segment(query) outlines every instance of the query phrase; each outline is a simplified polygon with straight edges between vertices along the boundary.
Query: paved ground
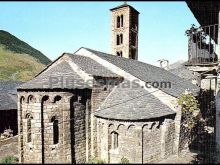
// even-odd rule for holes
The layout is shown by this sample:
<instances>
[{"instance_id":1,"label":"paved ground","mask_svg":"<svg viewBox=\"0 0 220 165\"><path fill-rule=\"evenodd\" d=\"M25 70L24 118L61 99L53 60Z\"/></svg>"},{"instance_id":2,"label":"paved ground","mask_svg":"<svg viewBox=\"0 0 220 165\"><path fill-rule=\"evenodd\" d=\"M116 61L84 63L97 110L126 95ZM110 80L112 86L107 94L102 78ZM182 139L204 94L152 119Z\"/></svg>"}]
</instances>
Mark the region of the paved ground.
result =
<instances>
[{"instance_id":1,"label":"paved ground","mask_svg":"<svg viewBox=\"0 0 220 165\"><path fill-rule=\"evenodd\" d=\"M0 160L5 157L8 156L13 156L18 157L18 136L15 136L9 139L4 141L0 141Z\"/></svg>"}]
</instances>

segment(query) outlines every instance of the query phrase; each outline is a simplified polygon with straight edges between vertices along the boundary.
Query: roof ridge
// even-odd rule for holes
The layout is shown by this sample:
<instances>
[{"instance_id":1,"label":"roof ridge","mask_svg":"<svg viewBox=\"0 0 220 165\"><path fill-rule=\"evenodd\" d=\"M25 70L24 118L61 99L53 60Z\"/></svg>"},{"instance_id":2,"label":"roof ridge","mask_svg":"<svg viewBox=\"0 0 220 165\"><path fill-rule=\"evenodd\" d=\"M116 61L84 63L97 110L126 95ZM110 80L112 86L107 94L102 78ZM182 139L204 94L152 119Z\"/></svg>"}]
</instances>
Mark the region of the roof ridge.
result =
<instances>
[{"instance_id":1,"label":"roof ridge","mask_svg":"<svg viewBox=\"0 0 220 165\"><path fill-rule=\"evenodd\" d=\"M194 90L195 95L199 89L199 87L193 84L189 80L187 81L180 77L174 74L169 71L159 67L143 62L139 61L125 58L121 57L118 57L114 55L94 50L87 48L83 48L86 50L90 52L103 60L104 60L119 68L127 73L128 73L140 80L145 81L143 82L154 81L161 81L172 82L172 87L168 88L167 87L163 88L157 88L168 94L172 96L177 97L187 89ZM185 82L179 85L181 86L177 86L177 81L181 81Z\"/></svg>"},{"instance_id":2,"label":"roof ridge","mask_svg":"<svg viewBox=\"0 0 220 165\"><path fill-rule=\"evenodd\" d=\"M86 49L89 51L93 51L107 55L113 56L117 58L121 58L129 61L133 61L145 64L146 65L152 66L153 67L158 68L162 70L166 70L162 68L151 64L145 62L132 59L130 59L123 57L119 57L109 53L104 52L97 50L92 49L84 47L80 47Z\"/></svg>"},{"instance_id":3,"label":"roof ridge","mask_svg":"<svg viewBox=\"0 0 220 165\"><path fill-rule=\"evenodd\" d=\"M73 62L74 63L81 69L82 70L88 74L94 76L110 77L121 77L110 70L110 69L103 65L99 63L95 60L92 58L91 57L78 54L72 54L74 55L69 55L69 56ZM91 73L91 70L93 70L93 67L90 68L90 71L78 63L79 62L76 58L75 60L77 61L74 62L74 57L84 58L85 62L89 60L91 61L91 66L95 66L93 65L94 63L97 68L102 67L106 72L107 70L108 74L106 73L107 75L100 74L100 73L98 74L97 70L95 75L95 73ZM101 68L100 71L103 71Z\"/></svg>"}]
</instances>

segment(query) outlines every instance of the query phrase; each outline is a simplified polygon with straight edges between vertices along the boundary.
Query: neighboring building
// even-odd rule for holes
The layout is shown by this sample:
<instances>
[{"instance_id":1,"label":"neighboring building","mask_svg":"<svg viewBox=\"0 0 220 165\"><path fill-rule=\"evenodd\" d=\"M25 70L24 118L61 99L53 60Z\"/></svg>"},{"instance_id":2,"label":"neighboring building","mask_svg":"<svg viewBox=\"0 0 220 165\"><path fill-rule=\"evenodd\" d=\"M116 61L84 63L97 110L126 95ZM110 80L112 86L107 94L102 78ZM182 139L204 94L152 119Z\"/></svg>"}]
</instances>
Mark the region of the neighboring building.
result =
<instances>
[{"instance_id":1,"label":"neighboring building","mask_svg":"<svg viewBox=\"0 0 220 165\"><path fill-rule=\"evenodd\" d=\"M112 22L111 26L112 34L112 39L111 43L112 49L112 54L115 55L131 59L138 59L138 32L139 26L138 24L139 12L131 6L127 4L122 5L111 9L112 15Z\"/></svg>"},{"instance_id":2,"label":"neighboring building","mask_svg":"<svg viewBox=\"0 0 220 165\"><path fill-rule=\"evenodd\" d=\"M13 135L17 134L17 128L18 130L17 121L17 92L16 88L19 84L20 86L22 82L12 81L0 81L0 133L2 133L5 131L3 130L9 129L13 130Z\"/></svg>"},{"instance_id":3,"label":"neighboring building","mask_svg":"<svg viewBox=\"0 0 220 165\"><path fill-rule=\"evenodd\" d=\"M217 73L219 66L219 55L220 57L218 42L219 38L218 36L219 30L218 32L219 26L219 2L213 1L204 1L202 4L198 1L186 1L187 5L191 10L195 17L202 26L197 28L193 25L186 33L188 36L189 41L188 48L188 61L185 65L188 69L201 74L201 86L203 89L212 90L214 95L216 95L217 89Z\"/></svg>"},{"instance_id":4,"label":"neighboring building","mask_svg":"<svg viewBox=\"0 0 220 165\"><path fill-rule=\"evenodd\" d=\"M188 35L189 37L189 59L187 67L191 70L195 71L201 74L201 79L202 77L201 84L202 88L208 90L212 91L213 95L215 96L216 114L216 126L215 131L217 147L217 153L220 153L220 94L220 90L219 92L220 87L219 70L220 52L220 48L219 44L220 40L219 29L220 19L219 14L220 16L220 2L216 1L203 1L202 3L199 1L186 1L188 6L201 26L198 30L193 26L190 30Z\"/></svg>"}]
</instances>

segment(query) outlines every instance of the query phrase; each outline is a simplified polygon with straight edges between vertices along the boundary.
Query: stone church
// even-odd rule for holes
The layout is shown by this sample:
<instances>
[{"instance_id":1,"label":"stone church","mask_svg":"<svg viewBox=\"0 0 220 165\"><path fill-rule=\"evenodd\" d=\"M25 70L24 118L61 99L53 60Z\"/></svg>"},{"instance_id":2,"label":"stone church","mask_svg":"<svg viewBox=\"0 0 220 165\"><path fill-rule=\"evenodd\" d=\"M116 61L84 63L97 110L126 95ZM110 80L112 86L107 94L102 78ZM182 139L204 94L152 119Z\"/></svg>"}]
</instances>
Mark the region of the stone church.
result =
<instances>
[{"instance_id":1,"label":"stone church","mask_svg":"<svg viewBox=\"0 0 220 165\"><path fill-rule=\"evenodd\" d=\"M102 160L108 163L119 163L123 157L128 159L130 163L141 163L156 162L173 154L178 154L180 149L181 139L180 133L181 109L177 103L178 97L187 90L192 92L194 95L198 95L199 88L191 83L171 73L164 69L138 61L138 20L139 12L128 4L124 4L115 8L111 9L112 17L112 23L111 27L112 33L112 52L109 54L83 47L78 49L75 53L64 53L58 58L27 83L23 84L18 87L18 110L19 144L19 161L22 163L86 163L92 156ZM155 87L155 84L164 84L164 82L170 82L170 86L159 86ZM147 86L148 82L153 82Z\"/></svg>"}]
</instances>

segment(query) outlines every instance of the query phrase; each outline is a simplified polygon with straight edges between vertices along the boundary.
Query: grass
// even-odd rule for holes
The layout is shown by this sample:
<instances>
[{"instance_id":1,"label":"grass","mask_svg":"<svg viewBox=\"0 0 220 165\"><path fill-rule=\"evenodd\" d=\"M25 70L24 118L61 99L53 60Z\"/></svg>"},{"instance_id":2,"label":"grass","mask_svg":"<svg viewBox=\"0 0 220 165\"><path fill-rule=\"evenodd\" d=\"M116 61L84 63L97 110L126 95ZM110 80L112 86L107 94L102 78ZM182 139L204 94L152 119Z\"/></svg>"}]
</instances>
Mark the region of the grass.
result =
<instances>
[{"instance_id":1,"label":"grass","mask_svg":"<svg viewBox=\"0 0 220 165\"><path fill-rule=\"evenodd\" d=\"M27 54L21 54L10 51L6 49L5 48L4 46L0 45L0 79L7 80L11 80L26 81L31 79L45 67L45 65L41 63L35 58Z\"/></svg>"},{"instance_id":2,"label":"grass","mask_svg":"<svg viewBox=\"0 0 220 165\"><path fill-rule=\"evenodd\" d=\"M14 164L18 163L18 158L17 158L14 156L8 156L6 157L1 160L0 159L0 164Z\"/></svg>"},{"instance_id":3,"label":"grass","mask_svg":"<svg viewBox=\"0 0 220 165\"><path fill-rule=\"evenodd\" d=\"M51 61L46 56L36 49L32 47L23 41L22 41L13 35L4 30L0 30L0 44L5 46L6 49L19 54L28 54L36 59L41 63L45 65L49 64Z\"/></svg>"},{"instance_id":4,"label":"grass","mask_svg":"<svg viewBox=\"0 0 220 165\"><path fill-rule=\"evenodd\" d=\"M87 163L85 164L89 163L87 164L105 164L105 161L102 160L95 157L91 157Z\"/></svg>"}]
</instances>

